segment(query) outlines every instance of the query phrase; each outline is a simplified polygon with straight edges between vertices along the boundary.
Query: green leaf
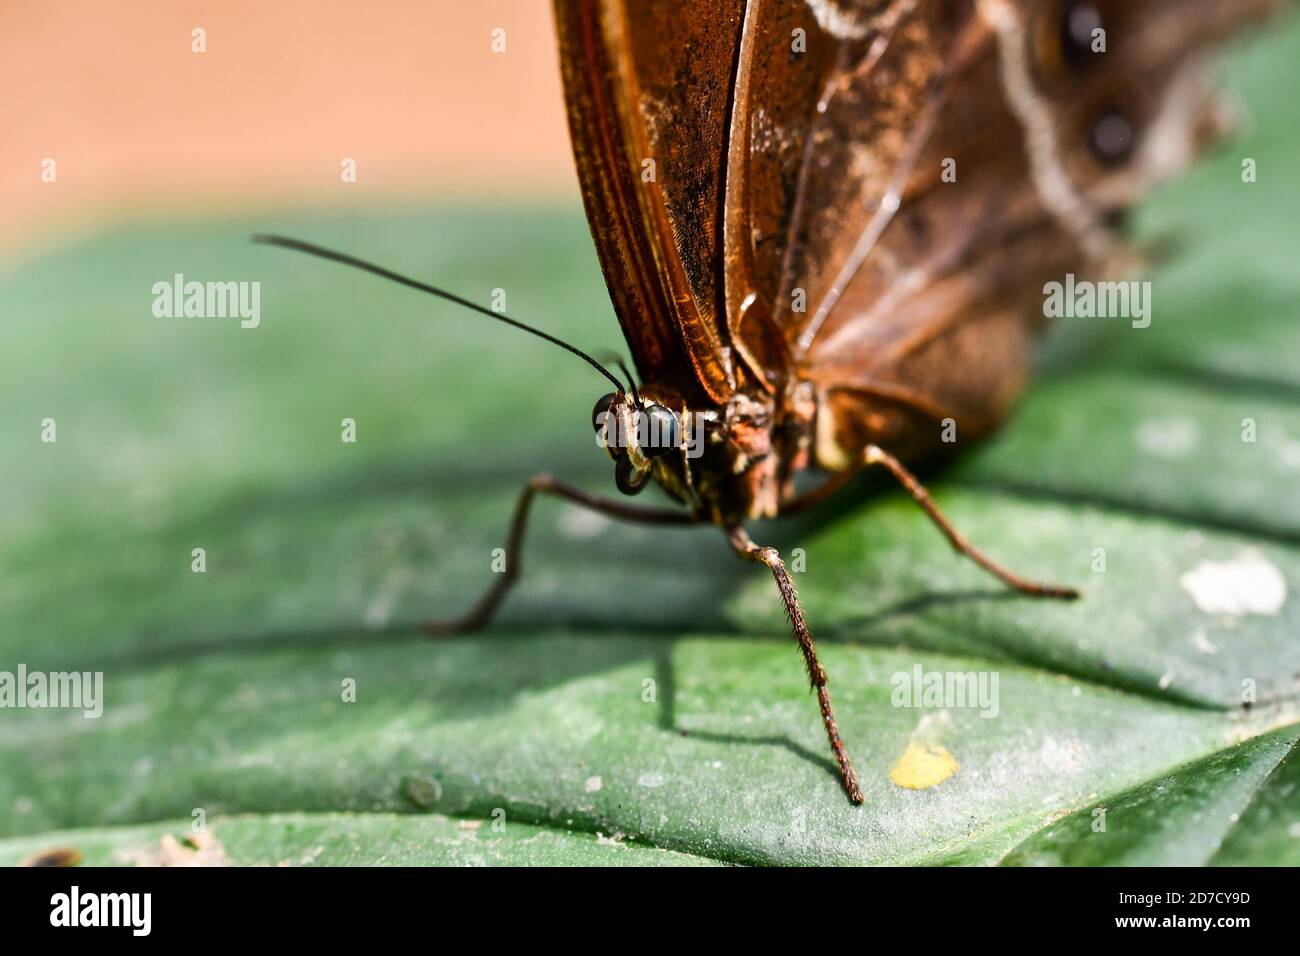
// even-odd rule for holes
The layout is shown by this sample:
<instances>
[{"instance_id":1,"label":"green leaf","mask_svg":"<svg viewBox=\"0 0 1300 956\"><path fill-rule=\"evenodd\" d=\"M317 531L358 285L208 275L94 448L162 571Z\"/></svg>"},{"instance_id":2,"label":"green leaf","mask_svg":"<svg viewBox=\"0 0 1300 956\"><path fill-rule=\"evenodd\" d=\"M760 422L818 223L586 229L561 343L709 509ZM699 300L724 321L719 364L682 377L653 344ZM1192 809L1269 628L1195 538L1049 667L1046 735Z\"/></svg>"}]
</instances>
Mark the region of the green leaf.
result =
<instances>
[{"instance_id":1,"label":"green leaf","mask_svg":"<svg viewBox=\"0 0 1300 956\"><path fill-rule=\"evenodd\" d=\"M1300 139L1289 101L1300 77L1300 32L1293 24L1236 56L1228 75L1255 117L1242 136L1142 210L1141 233L1177 236L1184 251L1154 275L1153 325L1064 323L1022 412L993 440L932 480L936 499L968 537L1020 572L1080 586L1085 599L1068 606L1013 597L951 551L911 501L883 481L869 481L817 514L754 528L755 538L799 559L798 583L827 668L840 725L867 796L862 808L846 801L769 576L734 559L716 531L621 527L546 500L536 506L522 581L487 634L430 642L416 625L463 611L486 585L520 486L538 470L611 492L612 466L593 444L588 415L603 382L568 356L473 315L349 271L246 242L248 233L272 229L363 254L485 302L504 287L510 311L595 351L621 346L577 199L564 209L437 208L363 214L280 215L119 229L25 263L0 278L0 540L0 670L104 672L104 715L49 709L0 710L0 863L71 847L88 863L1224 863L1298 863L1297 740L1300 735L1300 379L1293 158ZM262 282L262 325L151 316L153 282L187 278ZM900 697L919 674L976 674L998 690L983 706L932 706ZM1240 182L1240 157L1258 160L1259 183ZM57 420L57 443L40 442L42 419ZM342 419L356 419L358 442L340 441ZM191 571L192 549L205 549L207 572ZM208 821L201 838L189 830L195 809Z\"/></svg>"},{"instance_id":2,"label":"green leaf","mask_svg":"<svg viewBox=\"0 0 1300 956\"><path fill-rule=\"evenodd\" d=\"M670 866L711 865L708 859L623 842L618 835L590 834L512 824L493 830L493 820L454 819L438 814L418 816L407 814L294 813L228 817L205 822L204 830L194 833L191 820L108 828L90 828L0 841L0 865L31 865L55 849L75 848L79 865L222 866L402 866L425 865L456 866L512 865L573 866Z\"/></svg>"},{"instance_id":3,"label":"green leaf","mask_svg":"<svg viewBox=\"0 0 1300 956\"><path fill-rule=\"evenodd\" d=\"M1012 850L1002 861L1006 865L1168 865L1181 866L1240 863L1296 866L1300 861L1300 833L1287 832L1281 801L1289 799L1294 819L1298 731L1289 727L1245 742L1079 810L1043 829Z\"/></svg>"}]
</instances>

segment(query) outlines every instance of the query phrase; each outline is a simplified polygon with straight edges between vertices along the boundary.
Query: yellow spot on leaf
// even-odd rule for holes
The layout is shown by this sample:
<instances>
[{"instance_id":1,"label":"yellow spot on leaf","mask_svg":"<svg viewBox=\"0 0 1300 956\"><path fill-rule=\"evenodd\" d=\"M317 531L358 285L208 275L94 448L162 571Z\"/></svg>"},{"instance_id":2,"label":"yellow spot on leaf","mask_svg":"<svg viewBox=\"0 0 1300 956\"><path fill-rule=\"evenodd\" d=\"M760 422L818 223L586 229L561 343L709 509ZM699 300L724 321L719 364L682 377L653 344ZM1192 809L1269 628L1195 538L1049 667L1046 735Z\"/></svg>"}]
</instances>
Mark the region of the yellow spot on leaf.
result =
<instances>
[{"instance_id":1,"label":"yellow spot on leaf","mask_svg":"<svg viewBox=\"0 0 1300 956\"><path fill-rule=\"evenodd\" d=\"M936 745L932 747L911 741L890 772L890 780L898 786L914 790L932 787L946 780L959 769L959 764L944 747Z\"/></svg>"}]
</instances>

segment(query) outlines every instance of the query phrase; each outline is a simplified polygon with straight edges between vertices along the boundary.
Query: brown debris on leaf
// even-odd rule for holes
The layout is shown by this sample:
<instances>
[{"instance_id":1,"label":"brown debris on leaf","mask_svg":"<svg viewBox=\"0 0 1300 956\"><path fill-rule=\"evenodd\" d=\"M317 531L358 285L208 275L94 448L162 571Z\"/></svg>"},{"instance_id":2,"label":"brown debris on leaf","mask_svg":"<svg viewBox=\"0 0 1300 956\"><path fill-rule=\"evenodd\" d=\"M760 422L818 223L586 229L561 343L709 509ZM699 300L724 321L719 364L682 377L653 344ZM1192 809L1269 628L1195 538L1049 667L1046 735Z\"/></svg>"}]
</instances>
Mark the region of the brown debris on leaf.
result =
<instances>
[{"instance_id":1,"label":"brown debris on leaf","mask_svg":"<svg viewBox=\"0 0 1300 956\"><path fill-rule=\"evenodd\" d=\"M126 849L118 853L119 858L128 864L144 867L217 867L233 865L224 848L208 830L191 834L179 840L169 833L163 835L158 846Z\"/></svg>"},{"instance_id":2,"label":"brown debris on leaf","mask_svg":"<svg viewBox=\"0 0 1300 956\"><path fill-rule=\"evenodd\" d=\"M24 859L20 865L24 867L71 867L80 865L82 861L82 854L74 848L63 847L45 850Z\"/></svg>"}]
</instances>

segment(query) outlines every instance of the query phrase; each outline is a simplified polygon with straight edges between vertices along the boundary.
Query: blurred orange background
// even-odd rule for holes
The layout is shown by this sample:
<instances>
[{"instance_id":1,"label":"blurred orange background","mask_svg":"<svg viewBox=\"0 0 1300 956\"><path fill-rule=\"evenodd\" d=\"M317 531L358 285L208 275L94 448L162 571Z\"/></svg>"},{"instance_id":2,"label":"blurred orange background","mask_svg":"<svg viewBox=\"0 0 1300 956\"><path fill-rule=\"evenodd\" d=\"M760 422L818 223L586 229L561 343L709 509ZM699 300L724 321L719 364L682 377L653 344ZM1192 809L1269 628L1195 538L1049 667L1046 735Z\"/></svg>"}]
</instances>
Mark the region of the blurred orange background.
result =
<instances>
[{"instance_id":1,"label":"blurred orange background","mask_svg":"<svg viewBox=\"0 0 1300 956\"><path fill-rule=\"evenodd\" d=\"M378 0L362 4L337 0L128 0L110 5L73 0L43 0L39 3L7 3L0 15L0 84L10 94L0 100L0 205L0 252L61 241L113 218L202 215L270 206L394 203L426 198L518 199L576 196L549 0ZM343 182L343 162L356 161L356 183ZM41 180L46 159L55 160L55 182ZM505 52L492 50L495 29L504 29ZM204 30L205 52L193 52L195 28Z\"/></svg>"}]
</instances>

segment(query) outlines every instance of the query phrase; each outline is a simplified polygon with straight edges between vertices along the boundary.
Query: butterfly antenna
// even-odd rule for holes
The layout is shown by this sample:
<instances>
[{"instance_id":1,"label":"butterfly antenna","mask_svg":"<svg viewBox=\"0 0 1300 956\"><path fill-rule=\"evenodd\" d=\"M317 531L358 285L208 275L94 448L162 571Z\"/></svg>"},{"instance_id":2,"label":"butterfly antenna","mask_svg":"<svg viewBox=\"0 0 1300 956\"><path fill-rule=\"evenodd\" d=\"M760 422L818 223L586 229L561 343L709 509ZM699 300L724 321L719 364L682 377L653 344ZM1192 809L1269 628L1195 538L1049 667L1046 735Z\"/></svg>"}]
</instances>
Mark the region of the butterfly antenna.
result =
<instances>
[{"instance_id":1,"label":"butterfly antenna","mask_svg":"<svg viewBox=\"0 0 1300 956\"><path fill-rule=\"evenodd\" d=\"M634 377L622 360L619 359L615 362L629 383L631 393L635 404L639 408L643 406L637 390Z\"/></svg>"},{"instance_id":2,"label":"butterfly antenna","mask_svg":"<svg viewBox=\"0 0 1300 956\"><path fill-rule=\"evenodd\" d=\"M586 352L546 332L475 303L455 294L426 283L402 275L364 260L310 243L279 235L257 234L252 237L254 243L282 247L354 267L392 281L436 296L475 311L552 343L579 357L613 383L619 393L626 392L625 386L603 365Z\"/></svg>"}]
</instances>

